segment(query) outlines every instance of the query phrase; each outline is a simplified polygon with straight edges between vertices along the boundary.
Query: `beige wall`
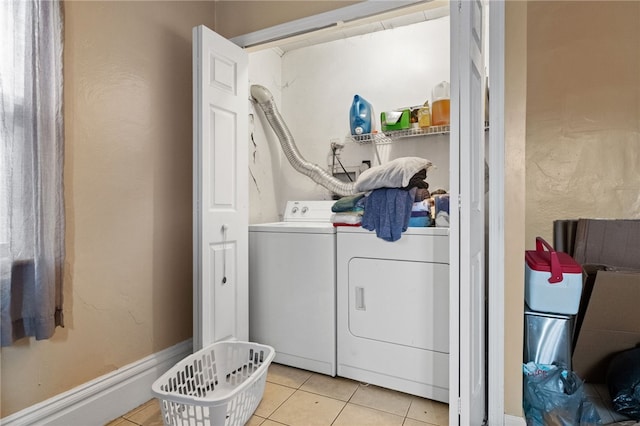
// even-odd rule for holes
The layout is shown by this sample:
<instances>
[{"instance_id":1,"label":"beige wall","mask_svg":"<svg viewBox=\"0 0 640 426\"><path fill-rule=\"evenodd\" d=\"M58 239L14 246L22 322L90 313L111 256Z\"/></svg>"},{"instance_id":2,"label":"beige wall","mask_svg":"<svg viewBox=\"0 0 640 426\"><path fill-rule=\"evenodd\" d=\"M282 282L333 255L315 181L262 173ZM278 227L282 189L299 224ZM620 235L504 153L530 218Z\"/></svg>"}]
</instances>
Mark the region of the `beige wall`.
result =
<instances>
[{"instance_id":1,"label":"beige wall","mask_svg":"<svg viewBox=\"0 0 640 426\"><path fill-rule=\"evenodd\" d=\"M216 14L215 31L228 38L246 34L302 18L311 16L357 3L361 1L339 0L320 1L316 0L293 0L278 1L268 0L246 1L234 1L225 0L216 2Z\"/></svg>"},{"instance_id":2,"label":"beige wall","mask_svg":"<svg viewBox=\"0 0 640 426\"><path fill-rule=\"evenodd\" d=\"M528 9L528 71L526 174L526 245L533 249L536 236L540 235L552 242L552 224L554 220L584 217L615 218L640 218L640 2L619 1L589 2L530 2Z\"/></svg>"},{"instance_id":3,"label":"beige wall","mask_svg":"<svg viewBox=\"0 0 640 426\"><path fill-rule=\"evenodd\" d=\"M66 258L64 287L66 328L57 330L52 339L47 341L22 340L12 347L2 349L2 412L3 417L190 338L192 326L192 198L191 191L192 143L191 28L199 24L214 25L214 3L198 1L126 2L67 2L65 6L65 146Z\"/></svg>"},{"instance_id":4,"label":"beige wall","mask_svg":"<svg viewBox=\"0 0 640 426\"><path fill-rule=\"evenodd\" d=\"M504 329L505 333L504 350L505 413L514 416L522 416L522 353L523 331L524 267L523 263L525 218L525 171L523 167L525 156L525 148L527 81L527 2L506 2L505 15L506 22L505 31L505 118L505 214L504 221L505 243L504 275L505 283L504 292L505 296Z\"/></svg>"}]
</instances>

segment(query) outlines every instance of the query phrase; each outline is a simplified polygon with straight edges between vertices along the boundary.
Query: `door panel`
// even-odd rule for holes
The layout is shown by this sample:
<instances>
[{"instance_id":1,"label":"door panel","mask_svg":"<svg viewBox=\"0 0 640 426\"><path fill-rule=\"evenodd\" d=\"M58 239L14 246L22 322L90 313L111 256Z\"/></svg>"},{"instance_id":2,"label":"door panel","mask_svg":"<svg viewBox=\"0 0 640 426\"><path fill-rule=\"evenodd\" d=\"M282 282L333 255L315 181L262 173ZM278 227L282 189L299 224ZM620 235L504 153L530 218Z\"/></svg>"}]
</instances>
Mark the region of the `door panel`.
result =
<instances>
[{"instance_id":1,"label":"door panel","mask_svg":"<svg viewBox=\"0 0 640 426\"><path fill-rule=\"evenodd\" d=\"M248 57L245 51L204 26L200 26L193 29L194 93L194 165L194 351L218 340L233 339L248 340L248 167L247 156L248 124Z\"/></svg>"},{"instance_id":2,"label":"door panel","mask_svg":"<svg viewBox=\"0 0 640 426\"><path fill-rule=\"evenodd\" d=\"M452 342L452 365L459 365L458 369L452 368L450 379L452 386L460 387L450 397L455 399L450 411L450 424L471 425L480 425L484 423L486 408L485 332L484 209L484 108L485 86L483 55L483 4L480 0L452 2L451 18L452 60L452 98L451 103L452 121L451 144L452 174L452 198L457 205L452 210L452 221L451 282L459 284L451 292L452 301L459 297L459 304L451 307L456 311L451 317L452 325L451 336L459 335L459 342ZM452 170L457 158L457 171Z\"/></svg>"},{"instance_id":3,"label":"door panel","mask_svg":"<svg viewBox=\"0 0 640 426\"><path fill-rule=\"evenodd\" d=\"M238 311L237 303L234 302L238 296L238 286L230 285L215 285L223 282L226 277L227 284L236 282L235 272L234 268L227 268L226 265L232 265L235 263L236 243L222 243L210 245L210 252L212 256L208 263L212 266L211 280L208 280L210 286L216 289L215 294L211 293L213 298L208 305L214 309L209 309L209 317L214 329L214 341L231 339L237 336L239 324Z\"/></svg>"},{"instance_id":4,"label":"door panel","mask_svg":"<svg viewBox=\"0 0 640 426\"><path fill-rule=\"evenodd\" d=\"M234 113L217 108L211 107L209 117L209 122L211 126L209 133L212 142L219 141L229 141L226 143L214 143L208 148L210 152L208 156L209 161L207 166L212 168L208 185L210 193L208 198L211 202L209 209L210 212L228 209L236 209L235 203L237 190L234 179L235 173L235 165L236 159L234 155L237 147L235 145L236 138L235 134L236 124L235 126L236 116Z\"/></svg>"}]
</instances>

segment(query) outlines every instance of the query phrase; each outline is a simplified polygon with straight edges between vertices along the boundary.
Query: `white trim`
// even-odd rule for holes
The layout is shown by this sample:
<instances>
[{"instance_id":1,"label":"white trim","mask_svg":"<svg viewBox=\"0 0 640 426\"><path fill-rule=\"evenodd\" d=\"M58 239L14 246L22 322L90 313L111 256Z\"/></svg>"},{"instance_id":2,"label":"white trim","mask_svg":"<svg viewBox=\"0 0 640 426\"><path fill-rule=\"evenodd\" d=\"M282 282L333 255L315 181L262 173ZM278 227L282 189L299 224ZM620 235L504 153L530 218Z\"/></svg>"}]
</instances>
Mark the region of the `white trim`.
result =
<instances>
[{"instance_id":1,"label":"white trim","mask_svg":"<svg viewBox=\"0 0 640 426\"><path fill-rule=\"evenodd\" d=\"M202 171L199 165L202 157L202 129L200 117L196 112L198 107L202 102L202 80L200 62L200 47L202 43L202 36L203 26L197 26L192 29L192 102L193 126L192 133L193 137L192 142L193 147L192 168L193 172L192 181L192 204L193 216L192 220L193 232L193 280L192 285L193 345L194 352L203 348L203 327L202 288L201 282L202 270L201 256L202 234L202 211L200 206L202 202Z\"/></svg>"},{"instance_id":2,"label":"white trim","mask_svg":"<svg viewBox=\"0 0 640 426\"><path fill-rule=\"evenodd\" d=\"M367 1L292 21L232 38L231 37L230 41L241 47L249 47L276 40L280 40L289 37L304 33L329 27L335 26L340 22L346 22L386 12L407 6L418 3L422 3L426 0L396 0L392 2L388 1L367 0Z\"/></svg>"},{"instance_id":3,"label":"white trim","mask_svg":"<svg viewBox=\"0 0 640 426\"><path fill-rule=\"evenodd\" d=\"M457 2L451 1L450 6L450 68L451 123L449 139L450 159L449 186L450 199L449 210L450 214L449 273L449 298L450 302L449 313L449 426L460 426L462 410L465 403L461 398L461 360L460 347L461 335L460 276L460 252L461 248L460 239L460 202L459 198L461 186L460 177L460 118L455 116L453 112L460 112L459 62L460 36L460 13Z\"/></svg>"},{"instance_id":4,"label":"white trim","mask_svg":"<svg viewBox=\"0 0 640 426\"><path fill-rule=\"evenodd\" d=\"M185 341L83 384L75 388L1 419L0 423L4 426L51 425L67 426L72 425L102 425L152 399L151 386L154 381L179 361L192 353L192 339Z\"/></svg>"},{"instance_id":5,"label":"white trim","mask_svg":"<svg viewBox=\"0 0 640 426\"><path fill-rule=\"evenodd\" d=\"M488 425L497 425L501 423L504 413L504 267L504 244L505 240L504 223L504 172L505 168L504 157L504 63L505 29L505 1L500 0L491 2L489 9L489 77L490 81L489 128L489 171L490 175L489 190L489 237L488 330ZM516 423L507 423L508 416L504 416L504 425Z\"/></svg>"},{"instance_id":6,"label":"white trim","mask_svg":"<svg viewBox=\"0 0 640 426\"><path fill-rule=\"evenodd\" d=\"M526 426L526 421L524 418L510 415L504 415L504 425L507 426Z\"/></svg>"}]
</instances>

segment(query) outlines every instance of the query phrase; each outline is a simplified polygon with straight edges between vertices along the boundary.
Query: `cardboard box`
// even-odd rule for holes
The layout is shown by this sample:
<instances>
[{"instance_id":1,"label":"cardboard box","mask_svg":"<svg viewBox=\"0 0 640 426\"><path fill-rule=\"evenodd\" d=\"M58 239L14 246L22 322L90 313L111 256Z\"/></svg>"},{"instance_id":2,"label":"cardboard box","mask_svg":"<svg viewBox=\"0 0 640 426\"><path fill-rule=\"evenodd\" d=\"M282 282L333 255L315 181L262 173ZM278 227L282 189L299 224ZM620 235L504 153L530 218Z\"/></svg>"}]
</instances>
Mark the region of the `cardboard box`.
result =
<instances>
[{"instance_id":1,"label":"cardboard box","mask_svg":"<svg viewBox=\"0 0 640 426\"><path fill-rule=\"evenodd\" d=\"M587 219L580 219L577 225L574 258L580 265L591 264L613 266L617 268L630 268L640 270L640 220Z\"/></svg>"},{"instance_id":2,"label":"cardboard box","mask_svg":"<svg viewBox=\"0 0 640 426\"><path fill-rule=\"evenodd\" d=\"M579 309L574 321L574 327L572 341L572 353L575 349L582 324L595 282L597 272L603 270L608 270L604 265L583 265L583 286Z\"/></svg>"},{"instance_id":3,"label":"cardboard box","mask_svg":"<svg viewBox=\"0 0 640 426\"><path fill-rule=\"evenodd\" d=\"M612 357L617 353L634 347L640 343L640 271L598 271L595 280L591 295L577 340L573 358L573 370L585 381L593 383L605 383L607 368Z\"/></svg>"}]
</instances>

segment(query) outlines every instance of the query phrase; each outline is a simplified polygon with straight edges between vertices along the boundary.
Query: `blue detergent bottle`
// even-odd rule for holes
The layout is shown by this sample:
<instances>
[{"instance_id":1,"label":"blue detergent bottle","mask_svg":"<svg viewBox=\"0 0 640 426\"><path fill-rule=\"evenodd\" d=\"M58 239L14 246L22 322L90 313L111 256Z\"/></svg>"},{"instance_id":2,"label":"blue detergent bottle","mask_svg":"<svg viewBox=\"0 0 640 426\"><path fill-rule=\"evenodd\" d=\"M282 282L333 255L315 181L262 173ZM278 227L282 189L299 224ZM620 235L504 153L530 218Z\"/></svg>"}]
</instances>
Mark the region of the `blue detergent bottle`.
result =
<instances>
[{"instance_id":1,"label":"blue detergent bottle","mask_svg":"<svg viewBox=\"0 0 640 426\"><path fill-rule=\"evenodd\" d=\"M358 135L371 133L373 130L373 109L370 103L360 96L355 94L350 111L350 126L352 135Z\"/></svg>"}]
</instances>

